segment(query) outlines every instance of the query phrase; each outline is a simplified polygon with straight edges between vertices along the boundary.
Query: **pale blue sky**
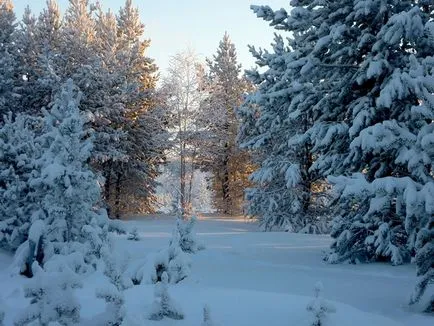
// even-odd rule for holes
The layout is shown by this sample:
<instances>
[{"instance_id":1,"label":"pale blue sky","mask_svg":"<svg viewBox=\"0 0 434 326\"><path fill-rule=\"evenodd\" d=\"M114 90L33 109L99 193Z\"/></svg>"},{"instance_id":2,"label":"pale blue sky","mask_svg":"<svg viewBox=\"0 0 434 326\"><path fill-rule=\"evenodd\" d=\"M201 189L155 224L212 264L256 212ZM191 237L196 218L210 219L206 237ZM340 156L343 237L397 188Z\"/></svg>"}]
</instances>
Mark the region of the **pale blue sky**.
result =
<instances>
[{"instance_id":1,"label":"pale blue sky","mask_svg":"<svg viewBox=\"0 0 434 326\"><path fill-rule=\"evenodd\" d=\"M269 48L275 30L264 21L257 18L249 8L251 4L266 4L274 9L289 8L289 0L157 0L132 0L139 9L142 21L146 26L145 37L151 39L151 45L148 54L155 59L163 74L167 67L170 56L189 47L195 50L201 58L210 57L215 53L219 42L227 30L237 49L239 62L243 65L243 68L248 68L254 65L254 61L248 51L247 44ZM28 4L34 13L38 13L45 5L46 0L13 0L19 20L25 8ZM116 12L123 4L125 0L99 0L105 8L110 8ZM66 7L69 0L58 0L62 12Z\"/></svg>"}]
</instances>

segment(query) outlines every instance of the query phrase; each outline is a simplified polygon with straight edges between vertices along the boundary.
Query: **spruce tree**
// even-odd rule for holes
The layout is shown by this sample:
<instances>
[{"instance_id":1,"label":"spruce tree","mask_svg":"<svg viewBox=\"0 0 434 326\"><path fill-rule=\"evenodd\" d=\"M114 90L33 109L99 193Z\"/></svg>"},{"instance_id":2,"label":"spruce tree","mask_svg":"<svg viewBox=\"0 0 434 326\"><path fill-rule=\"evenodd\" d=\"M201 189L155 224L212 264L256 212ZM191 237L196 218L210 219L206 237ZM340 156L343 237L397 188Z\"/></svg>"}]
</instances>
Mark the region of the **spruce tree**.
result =
<instances>
[{"instance_id":1,"label":"spruce tree","mask_svg":"<svg viewBox=\"0 0 434 326\"><path fill-rule=\"evenodd\" d=\"M347 177L330 178L339 196L338 214L332 235L337 239L333 246L335 253L330 257L330 261L351 260L391 260L393 264L400 264L406 261L416 252L415 241L419 230L429 224L432 212L429 196L433 186L431 149L426 146L433 132L432 123L426 119L433 115L433 98L429 94L434 86L430 80L433 70L433 61L430 52L433 47L430 17L433 8L420 2L406 1L382 3L376 0L369 5L354 4L354 21L371 27L358 37L367 41L367 34L372 35L366 45L368 51L359 65L355 78L358 96L348 104L347 116L351 117L349 154L344 163L352 174Z\"/></svg>"},{"instance_id":2,"label":"spruce tree","mask_svg":"<svg viewBox=\"0 0 434 326\"><path fill-rule=\"evenodd\" d=\"M249 99L254 113L246 113L241 135L247 139L247 146L259 148L259 155L268 155L270 145L279 144L280 132L268 138L262 136L281 122L274 113L267 115L260 100L261 91L269 83L286 84L288 112L284 113L285 122L296 114L299 118L308 117L307 127L296 138L290 137L290 150L306 143L313 160L308 172L318 178L327 178L333 187L334 198L332 202L335 217L332 232L335 241L332 246L333 252L328 258L329 262L390 261L394 264L402 264L415 255L420 277L412 302L418 301L432 280L432 262L423 258L431 252L433 178L432 174L433 60L433 28L432 21L433 5L428 1L339 1L293 0L290 15L283 10L274 11L266 6L253 8L258 15L280 30L292 32L285 50L280 45L281 56L258 51L258 65L267 65L267 60L287 65L286 73L280 75L273 71L260 82L262 74L255 72L250 73L258 82L260 92ZM276 87L263 92L274 102L285 93ZM259 174L267 186L272 183L273 169L265 169ZM271 158L271 165L283 161Z\"/></svg>"},{"instance_id":3,"label":"spruce tree","mask_svg":"<svg viewBox=\"0 0 434 326\"><path fill-rule=\"evenodd\" d=\"M13 118L11 114L6 117L4 124L0 129L0 167L1 171L0 178L0 247L8 251L14 252L27 238L30 226L30 220L37 208L41 195L33 189L31 182L38 174L36 166L36 160L41 156L41 147L38 143L37 139L41 134L42 123L41 119L22 115Z\"/></svg>"},{"instance_id":4,"label":"spruce tree","mask_svg":"<svg viewBox=\"0 0 434 326\"><path fill-rule=\"evenodd\" d=\"M326 232L327 212L324 207L326 203L324 197L326 189L323 179L313 169L315 162L313 151L313 142L309 134L318 115L316 105L323 94L316 89L323 87L321 71L312 72L312 61L309 57L315 46L317 26L313 15L305 8L288 13L283 9L274 11L267 6L251 6L258 17L270 22L276 29L295 33L285 42L282 36L275 35L272 51L258 50L251 46L251 51L259 66L266 68L261 71L253 70L247 72L247 76L257 88L252 94L248 96L240 111L243 121L239 135L241 146L251 150L259 167L252 175L253 187L247 190L248 215L258 216L264 229L280 228L289 231Z\"/></svg>"}]
</instances>

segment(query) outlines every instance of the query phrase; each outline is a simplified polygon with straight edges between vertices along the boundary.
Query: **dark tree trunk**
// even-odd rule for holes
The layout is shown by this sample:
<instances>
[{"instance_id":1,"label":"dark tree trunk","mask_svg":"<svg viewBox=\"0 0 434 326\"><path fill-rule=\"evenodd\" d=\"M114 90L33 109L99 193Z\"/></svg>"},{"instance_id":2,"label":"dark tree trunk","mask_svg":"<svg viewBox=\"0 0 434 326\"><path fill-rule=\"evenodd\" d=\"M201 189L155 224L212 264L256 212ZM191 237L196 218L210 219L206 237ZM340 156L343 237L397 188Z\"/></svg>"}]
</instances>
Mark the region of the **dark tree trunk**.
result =
<instances>
[{"instance_id":1,"label":"dark tree trunk","mask_svg":"<svg viewBox=\"0 0 434 326\"><path fill-rule=\"evenodd\" d=\"M25 263L25 267L24 271L21 272L21 275L31 278L33 277L32 264L33 266L34 261L37 261L39 265L43 265L44 254L43 247L43 237L41 236L37 244L33 241L29 240L28 246L29 244L29 253L27 257L27 259ZM36 250L36 254L35 256L35 252Z\"/></svg>"},{"instance_id":2,"label":"dark tree trunk","mask_svg":"<svg viewBox=\"0 0 434 326\"><path fill-rule=\"evenodd\" d=\"M231 205L230 190L230 186L229 165L229 157L227 153L226 152L223 162L223 172L222 185L223 207L223 213L226 214L230 214L231 212ZM228 144L225 145L226 151L228 148Z\"/></svg>"},{"instance_id":3,"label":"dark tree trunk","mask_svg":"<svg viewBox=\"0 0 434 326\"><path fill-rule=\"evenodd\" d=\"M121 186L121 173L119 172L118 171L116 175L115 194L115 217L116 219L120 219L120 204Z\"/></svg>"},{"instance_id":4,"label":"dark tree trunk","mask_svg":"<svg viewBox=\"0 0 434 326\"><path fill-rule=\"evenodd\" d=\"M109 203L110 196L111 184L112 166L112 160L109 160L106 165L104 171L105 182L104 187L104 197L107 203L108 201Z\"/></svg>"}]
</instances>

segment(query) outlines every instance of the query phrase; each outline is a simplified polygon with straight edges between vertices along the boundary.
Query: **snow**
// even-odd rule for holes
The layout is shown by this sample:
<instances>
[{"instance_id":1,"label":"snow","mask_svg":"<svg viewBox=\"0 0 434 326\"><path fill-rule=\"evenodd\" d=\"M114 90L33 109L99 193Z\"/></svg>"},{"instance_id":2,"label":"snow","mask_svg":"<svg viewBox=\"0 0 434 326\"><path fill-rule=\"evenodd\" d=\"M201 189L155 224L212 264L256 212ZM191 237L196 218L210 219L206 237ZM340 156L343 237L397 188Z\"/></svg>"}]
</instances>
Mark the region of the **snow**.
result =
<instances>
[{"instance_id":1,"label":"snow","mask_svg":"<svg viewBox=\"0 0 434 326\"><path fill-rule=\"evenodd\" d=\"M33 241L35 244L39 242L40 239L43 234L45 228L45 224L42 220L38 220L34 222L33 223L29 230L29 234L28 236L29 240Z\"/></svg>"},{"instance_id":2,"label":"snow","mask_svg":"<svg viewBox=\"0 0 434 326\"><path fill-rule=\"evenodd\" d=\"M191 275L177 284L168 284L170 295L180 306L185 316L184 320L149 321L146 314L152 308L155 284L144 282L124 290L126 313L125 325L200 325L203 319L203 306L209 306L214 324L222 325L250 325L254 326L309 325L313 316L305 309L313 298L313 288L319 280L324 286L323 296L337 311L328 315L325 325L342 326L374 325L389 326L432 325L432 317L418 312L419 306L409 308L407 304L416 282L415 265L392 266L388 264L332 265L324 262L323 258L332 240L328 235L293 234L282 232L258 232L258 225L241 218L226 218L214 216L201 216L195 226L198 239L206 245L206 249L190 256L192 262ZM146 259L167 247L176 221L174 217L160 216L132 220L123 222L128 229L137 228L141 241L129 241L127 234L115 236L113 249L127 257L129 266ZM0 282L1 294L6 305L5 325L12 325L12 321L27 304L23 290L29 280L19 276L10 276L9 267L13 258L0 251ZM92 320L106 310L104 300L96 298L95 291L101 287L104 277L101 271L85 276L83 288L74 290L81 305L81 325L92 325Z\"/></svg>"}]
</instances>

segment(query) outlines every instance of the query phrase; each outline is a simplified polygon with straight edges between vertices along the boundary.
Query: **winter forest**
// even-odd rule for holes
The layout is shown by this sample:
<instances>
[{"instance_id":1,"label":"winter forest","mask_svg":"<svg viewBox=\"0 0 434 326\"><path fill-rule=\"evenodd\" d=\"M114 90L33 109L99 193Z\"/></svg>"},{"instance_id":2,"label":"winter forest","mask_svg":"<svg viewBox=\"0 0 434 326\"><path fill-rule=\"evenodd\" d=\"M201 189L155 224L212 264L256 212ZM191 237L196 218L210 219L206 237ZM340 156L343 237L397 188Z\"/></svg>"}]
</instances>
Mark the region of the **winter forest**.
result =
<instances>
[{"instance_id":1,"label":"winter forest","mask_svg":"<svg viewBox=\"0 0 434 326\"><path fill-rule=\"evenodd\" d=\"M169 59L163 68L149 53L155 38L149 38L138 4L145 0L37 0L17 11L22 0L0 0L0 326L90 326L193 325L212 326L266 325L335 326L426 326L434 324L434 0L287 0L284 9L269 0L262 5L248 4L242 8L269 34L268 45L250 44L247 49L253 65L242 60L230 31L222 27L213 52L202 53L188 45L174 55L159 53ZM218 25L225 17L217 12L206 20ZM187 0L199 8L211 5L203 1ZM206 35L208 25L195 32ZM220 5L238 10L225 0ZM194 11L183 20L195 20ZM31 7L43 1L44 7Z\"/></svg>"}]
</instances>

